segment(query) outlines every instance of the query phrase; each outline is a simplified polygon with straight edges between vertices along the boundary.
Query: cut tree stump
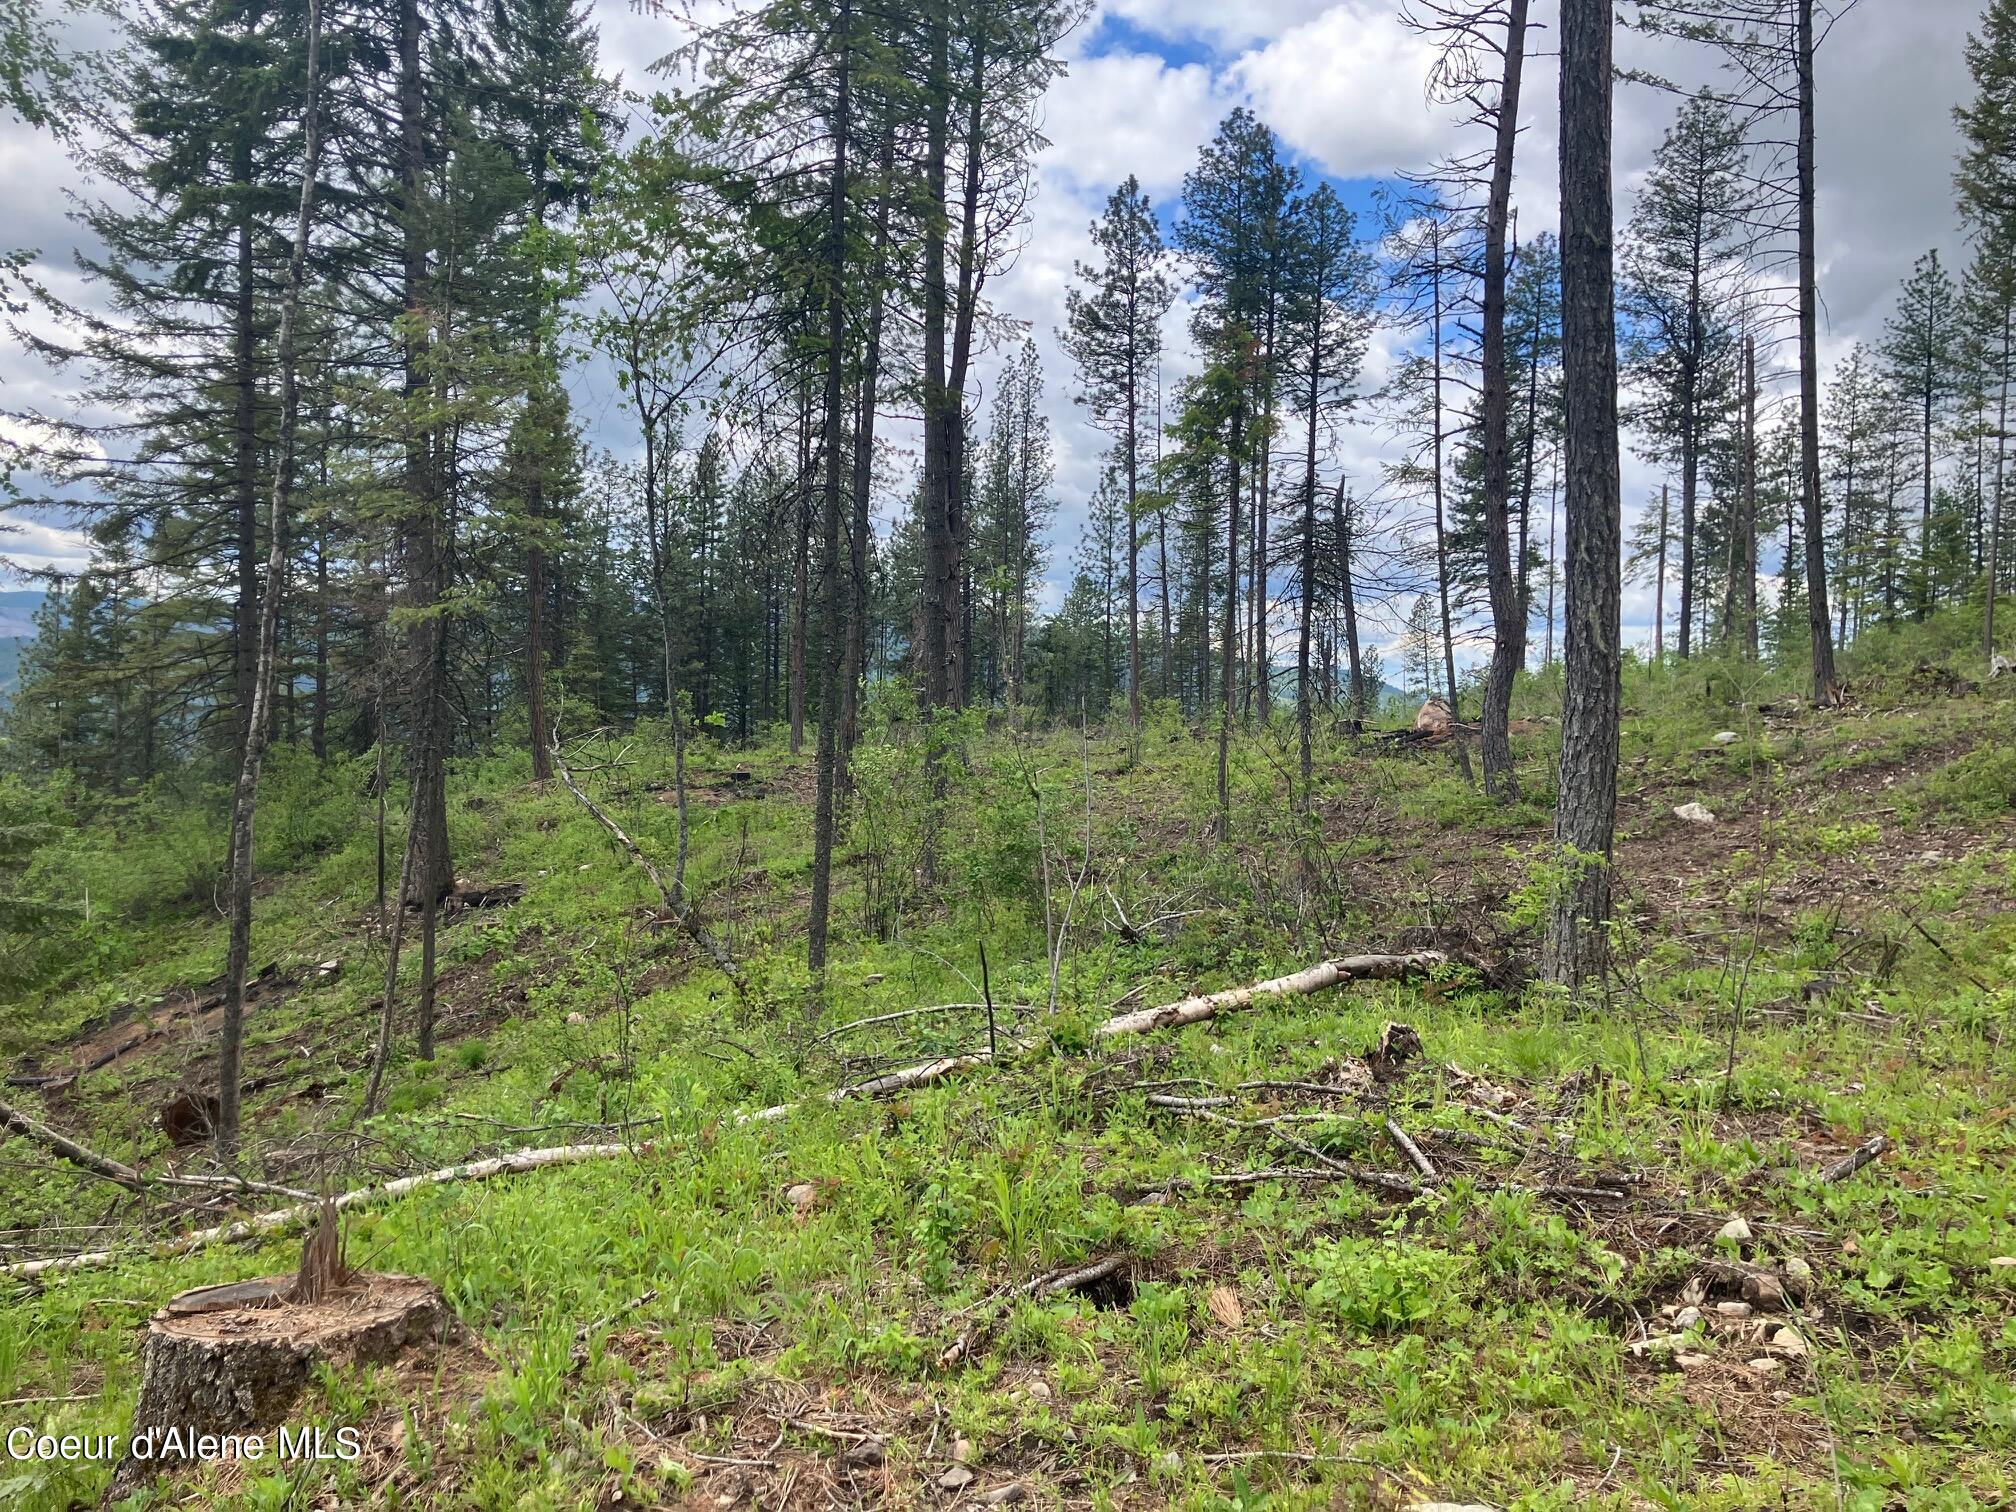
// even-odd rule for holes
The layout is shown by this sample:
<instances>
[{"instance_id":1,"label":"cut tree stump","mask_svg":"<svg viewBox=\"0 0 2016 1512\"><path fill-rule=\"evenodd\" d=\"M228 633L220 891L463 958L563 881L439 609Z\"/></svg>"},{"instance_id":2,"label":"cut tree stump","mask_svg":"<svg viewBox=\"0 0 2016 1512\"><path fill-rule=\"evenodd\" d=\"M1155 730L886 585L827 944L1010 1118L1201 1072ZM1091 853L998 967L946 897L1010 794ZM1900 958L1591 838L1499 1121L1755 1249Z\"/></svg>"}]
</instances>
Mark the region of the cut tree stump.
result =
<instances>
[{"instance_id":1,"label":"cut tree stump","mask_svg":"<svg viewBox=\"0 0 2016 1512\"><path fill-rule=\"evenodd\" d=\"M160 1447L161 1436L174 1427L185 1442L193 1436L261 1433L283 1424L319 1362L347 1369L391 1361L409 1348L444 1338L452 1323L442 1294L435 1282L411 1275L358 1273L346 1285L317 1303L289 1302L297 1277L285 1276L197 1289L178 1295L152 1317L143 1349L142 1381L132 1426L135 1437L152 1429L157 1451L150 1460L127 1459L121 1466L113 1491L130 1490L156 1467L185 1457Z\"/></svg>"}]
</instances>

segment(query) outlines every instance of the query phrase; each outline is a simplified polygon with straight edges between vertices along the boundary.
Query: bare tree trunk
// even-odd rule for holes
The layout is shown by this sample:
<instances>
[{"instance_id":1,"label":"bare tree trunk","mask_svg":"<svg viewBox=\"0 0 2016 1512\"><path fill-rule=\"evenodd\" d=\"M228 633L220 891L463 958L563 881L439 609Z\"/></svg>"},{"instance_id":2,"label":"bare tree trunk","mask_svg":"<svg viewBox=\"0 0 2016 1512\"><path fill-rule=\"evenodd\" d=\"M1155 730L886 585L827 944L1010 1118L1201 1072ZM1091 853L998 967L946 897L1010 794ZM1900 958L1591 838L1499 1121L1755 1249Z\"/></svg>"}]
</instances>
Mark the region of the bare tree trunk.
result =
<instances>
[{"instance_id":1,"label":"bare tree trunk","mask_svg":"<svg viewBox=\"0 0 2016 1512\"><path fill-rule=\"evenodd\" d=\"M990 57L987 42L989 19L985 6L974 12L974 31L968 39L971 53L965 93L966 112L960 233L952 305L951 351L944 398L945 493L953 550L954 617L950 641L952 697L961 708L970 701L973 673L974 590L971 563L972 508L965 494L966 420L964 402L984 271L980 264L980 218L986 146L986 70Z\"/></svg>"},{"instance_id":2,"label":"bare tree trunk","mask_svg":"<svg viewBox=\"0 0 2016 1512\"><path fill-rule=\"evenodd\" d=\"M961 400L948 389L947 344L946 230L942 211L946 193L950 98L949 17L944 6L929 10L930 47L924 185L921 320L922 325L924 454L921 485L923 565L919 608L923 705L927 720L935 710L952 706L955 687L955 621L959 612L956 508L953 498L951 423ZM927 883L935 876L937 824L944 802L944 780L937 740L927 728L924 752L930 811L919 866Z\"/></svg>"},{"instance_id":3,"label":"bare tree trunk","mask_svg":"<svg viewBox=\"0 0 2016 1512\"><path fill-rule=\"evenodd\" d=\"M1141 668L1139 594L1140 528L1136 514L1139 488L1139 376L1135 369L1133 328L1138 316L1130 309L1130 328L1125 401L1127 406L1125 437L1127 558L1126 575L1128 606L1127 652L1128 664L1128 708L1130 728L1138 732L1141 725Z\"/></svg>"},{"instance_id":4,"label":"bare tree trunk","mask_svg":"<svg viewBox=\"0 0 2016 1512\"><path fill-rule=\"evenodd\" d=\"M2004 296L1998 372L1998 415L1995 464L1995 491L1990 515L1986 548L1986 599L1984 617L1984 658L1992 668L1995 651L1995 614L1999 583L1999 556L2008 429L2009 379L2012 338L2012 319L2016 319L2016 301Z\"/></svg>"},{"instance_id":5,"label":"bare tree trunk","mask_svg":"<svg viewBox=\"0 0 2016 1512\"><path fill-rule=\"evenodd\" d=\"M403 503L397 525L414 616L406 637L412 675L410 753L414 799L427 805L416 812L426 838L420 852L426 866L410 879L415 891L444 891L453 881L445 811L445 784L425 781L424 764L440 759L439 725L443 715L440 679L444 628L440 615L444 554L434 421L415 418L433 405L426 359L429 322L436 317L429 265L426 198L428 172L422 68L423 27L418 0L400 0L398 102L401 135L402 301L406 329L402 349L404 416Z\"/></svg>"},{"instance_id":6,"label":"bare tree trunk","mask_svg":"<svg viewBox=\"0 0 2016 1512\"><path fill-rule=\"evenodd\" d=\"M529 733L534 780L543 783L552 777L550 732L545 693L544 601L546 594L544 551L536 539L526 549L527 629L526 672ZM534 482L528 505L529 523L535 532L541 524L538 481Z\"/></svg>"},{"instance_id":7,"label":"bare tree trunk","mask_svg":"<svg viewBox=\"0 0 2016 1512\"><path fill-rule=\"evenodd\" d=\"M1486 214L1483 277L1481 407L1483 442L1481 500L1486 542L1487 583L1493 621L1493 652L1485 688L1481 724L1481 750L1485 791L1505 803L1517 800L1518 788L1509 735L1512 686L1525 659L1525 620L1513 561L1510 522L1510 390L1505 331L1507 265L1506 242L1519 109L1528 0L1507 0L1502 82L1496 109L1496 138Z\"/></svg>"},{"instance_id":8,"label":"bare tree trunk","mask_svg":"<svg viewBox=\"0 0 2016 1512\"><path fill-rule=\"evenodd\" d=\"M1756 580L1758 560L1757 465L1758 458L1757 389L1754 336L1746 332L1744 350L1745 439L1739 520L1735 534L1740 553L1738 568L1743 625L1742 634L1746 655L1754 662L1759 652L1759 635Z\"/></svg>"},{"instance_id":9,"label":"bare tree trunk","mask_svg":"<svg viewBox=\"0 0 2016 1512\"><path fill-rule=\"evenodd\" d=\"M1659 527L1655 585L1655 638L1654 651L1655 661L1663 660L1664 642L1664 604L1667 569L1667 552L1670 524L1669 515L1670 491L1668 485L1662 482L1660 501Z\"/></svg>"},{"instance_id":10,"label":"bare tree trunk","mask_svg":"<svg viewBox=\"0 0 2016 1512\"><path fill-rule=\"evenodd\" d=\"M1814 701L1832 705L1840 700L1828 606L1821 482L1815 158L1814 0L1795 0L1798 104L1797 153L1801 478Z\"/></svg>"},{"instance_id":11,"label":"bare tree trunk","mask_svg":"<svg viewBox=\"0 0 2016 1512\"><path fill-rule=\"evenodd\" d=\"M1450 597L1450 578L1445 523L1444 439L1443 420L1444 355L1442 282L1443 274L1440 223L1433 229L1432 314L1433 399L1432 414L1432 489L1439 612L1447 700L1452 720L1460 720L1460 704L1453 655L1453 628ZM1467 741L1456 741L1457 756L1466 781L1475 781Z\"/></svg>"},{"instance_id":12,"label":"bare tree trunk","mask_svg":"<svg viewBox=\"0 0 2016 1512\"><path fill-rule=\"evenodd\" d=\"M1317 455L1322 393L1325 307L1320 299L1314 305L1309 343L1310 362L1307 375L1307 416L1303 457L1301 549L1299 566L1300 606L1297 648L1297 732L1302 783L1301 806L1306 813L1311 800L1313 765L1312 739L1313 693L1311 678L1311 636L1316 615Z\"/></svg>"},{"instance_id":13,"label":"bare tree trunk","mask_svg":"<svg viewBox=\"0 0 2016 1512\"><path fill-rule=\"evenodd\" d=\"M242 762L254 694L259 628L259 565L257 547L258 494L257 461L256 284L252 214L249 200L241 199L235 234L235 274L232 365L233 393L232 446L232 483L235 542L236 601L233 614L234 710L236 745ZM234 146L233 176L249 191L253 175L251 143L241 138Z\"/></svg>"},{"instance_id":14,"label":"bare tree trunk","mask_svg":"<svg viewBox=\"0 0 2016 1512\"><path fill-rule=\"evenodd\" d=\"M315 553L316 611L313 685L310 734L311 752L318 761L327 758L327 719L329 703L329 642L328 547L326 526L318 526Z\"/></svg>"},{"instance_id":15,"label":"bare tree trunk","mask_svg":"<svg viewBox=\"0 0 2016 1512\"><path fill-rule=\"evenodd\" d=\"M794 757L802 751L806 706L806 665L811 586L809 578L812 517L807 491L811 464L809 399L801 401L800 422L799 473L794 492L796 500L793 579L788 670L789 750Z\"/></svg>"},{"instance_id":16,"label":"bare tree trunk","mask_svg":"<svg viewBox=\"0 0 2016 1512\"><path fill-rule=\"evenodd\" d=\"M1221 696L1216 772L1218 809L1216 834L1221 843L1230 842L1229 774L1229 746L1233 712L1240 631L1238 611L1240 499L1241 484L1239 454L1243 438L1243 409L1235 407L1230 424L1230 475L1228 493L1227 549L1220 666Z\"/></svg>"},{"instance_id":17,"label":"bare tree trunk","mask_svg":"<svg viewBox=\"0 0 2016 1512\"><path fill-rule=\"evenodd\" d=\"M1543 960L1546 977L1578 994L1602 975L1607 955L1621 694L1620 616L1621 598L1619 473L1611 174L1612 0L1562 0L1560 17L1561 265L1566 423L1566 655L1562 747L1554 837L1566 866L1552 909Z\"/></svg>"},{"instance_id":18,"label":"bare tree trunk","mask_svg":"<svg viewBox=\"0 0 2016 1512\"><path fill-rule=\"evenodd\" d=\"M835 19L836 72L825 266L826 341L823 414L824 452L821 545L821 596L823 608L822 681L818 732L813 864L807 938L808 966L816 984L824 974L827 951L836 796L840 783L840 689L845 631L840 566L841 473L844 438L844 369L846 330L844 291L847 218L852 0L838 0Z\"/></svg>"},{"instance_id":19,"label":"bare tree trunk","mask_svg":"<svg viewBox=\"0 0 2016 1512\"><path fill-rule=\"evenodd\" d=\"M1339 584L1349 675L1349 727L1354 731L1360 728L1369 710L1369 691L1366 687L1361 655L1353 576L1352 535L1345 492L1346 481L1341 475L1333 500L1334 532L1338 561Z\"/></svg>"},{"instance_id":20,"label":"bare tree trunk","mask_svg":"<svg viewBox=\"0 0 2016 1512\"><path fill-rule=\"evenodd\" d=\"M320 94L321 0L311 0L303 105L303 167L295 230L282 298L276 345L281 387L281 414L268 521L269 544L263 598L259 607L256 652L243 754L234 787L229 834L230 919L224 1001L219 1034L217 1148L221 1159L234 1160L239 1132L244 1002L253 917L253 848L258 789L269 732L281 604L286 580L286 523L291 502L300 398L296 352L298 317L312 227L321 143Z\"/></svg>"},{"instance_id":21,"label":"bare tree trunk","mask_svg":"<svg viewBox=\"0 0 2016 1512\"><path fill-rule=\"evenodd\" d=\"M889 223L895 189L893 185L895 133L893 125L885 128L880 149L879 171L882 181L878 197L874 255L870 271L869 308L855 428L852 479L852 521L849 539L850 612L846 637L846 658L842 676L841 742L843 773L858 740L860 699L866 670L866 640L870 592L868 553L872 526L870 512L885 296Z\"/></svg>"}]
</instances>

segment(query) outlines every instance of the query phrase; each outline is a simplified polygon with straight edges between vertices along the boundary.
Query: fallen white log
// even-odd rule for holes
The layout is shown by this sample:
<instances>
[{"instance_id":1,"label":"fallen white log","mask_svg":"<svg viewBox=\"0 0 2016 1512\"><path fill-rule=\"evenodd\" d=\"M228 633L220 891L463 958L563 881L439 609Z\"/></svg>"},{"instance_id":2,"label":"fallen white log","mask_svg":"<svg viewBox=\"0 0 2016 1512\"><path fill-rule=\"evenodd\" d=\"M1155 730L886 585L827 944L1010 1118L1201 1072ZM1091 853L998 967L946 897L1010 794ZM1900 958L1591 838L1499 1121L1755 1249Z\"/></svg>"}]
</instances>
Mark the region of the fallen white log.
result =
<instances>
[{"instance_id":1,"label":"fallen white log","mask_svg":"<svg viewBox=\"0 0 2016 1512\"><path fill-rule=\"evenodd\" d=\"M635 1147L619 1144L596 1144L526 1150L406 1177L344 1193L333 1200L340 1211L400 1197L423 1187L523 1172L551 1166L633 1153ZM192 1252L215 1242L228 1242L279 1231L320 1213L320 1199L195 1232L153 1248L97 1251L10 1264L0 1268L0 1275L28 1277L107 1264L145 1253L170 1256Z\"/></svg>"},{"instance_id":2,"label":"fallen white log","mask_svg":"<svg viewBox=\"0 0 2016 1512\"><path fill-rule=\"evenodd\" d=\"M1329 960L1290 976L1110 1017L1095 1032L1102 1037L1141 1033L1196 1023L1269 1000L1312 993L1349 981L1401 980L1428 975L1449 959L1437 951L1402 955L1364 955ZM338 1210L392 1200L424 1187L525 1172L545 1167L631 1154L650 1145L585 1144L518 1151L347 1192L333 1199ZM155 1247L90 1252L0 1265L0 1276L29 1277L108 1264L143 1253L169 1256L188 1253L214 1242L229 1242L279 1231L318 1214L322 1205L318 1199L193 1233ZM991 1061L987 1053L930 1060L828 1092L822 1099L828 1103L882 1096L935 1082ZM737 1115L735 1123L776 1122L803 1106L793 1102ZM1003 1048L1022 1048L1019 1041Z\"/></svg>"},{"instance_id":3,"label":"fallen white log","mask_svg":"<svg viewBox=\"0 0 2016 1512\"><path fill-rule=\"evenodd\" d=\"M1137 1010L1109 1018L1095 1030L1101 1038L1184 1026L1247 1008L1267 999L1314 993L1349 981L1402 980L1425 976L1448 964L1448 957L1439 952L1420 952L1398 955L1363 955L1333 959L1293 974L1241 988L1189 998L1158 1007Z\"/></svg>"}]
</instances>

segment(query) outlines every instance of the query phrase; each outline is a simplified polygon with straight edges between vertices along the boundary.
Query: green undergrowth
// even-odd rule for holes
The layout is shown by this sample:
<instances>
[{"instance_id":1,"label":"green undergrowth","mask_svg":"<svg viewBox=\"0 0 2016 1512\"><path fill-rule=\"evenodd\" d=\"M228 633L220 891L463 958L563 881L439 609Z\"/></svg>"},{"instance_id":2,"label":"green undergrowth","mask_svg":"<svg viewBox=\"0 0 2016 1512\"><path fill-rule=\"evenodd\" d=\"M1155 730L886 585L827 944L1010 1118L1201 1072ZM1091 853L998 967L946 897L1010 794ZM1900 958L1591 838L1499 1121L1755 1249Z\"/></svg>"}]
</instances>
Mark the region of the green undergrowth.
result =
<instances>
[{"instance_id":1,"label":"green undergrowth","mask_svg":"<svg viewBox=\"0 0 2016 1512\"><path fill-rule=\"evenodd\" d=\"M458 764L451 827L465 876L526 885L518 903L457 916L442 932L441 1045L424 1063L402 1039L383 1115L354 1126L384 963L372 929L377 847L367 759L282 769L267 797L256 957L286 981L250 1017L254 1175L344 1186L514 1148L619 1138L632 1155L429 1189L350 1217L351 1260L437 1280L467 1338L438 1356L317 1379L300 1419L360 1426L367 1452L356 1464L209 1469L137 1496L141 1504L559 1507L943 1501L960 1439L974 1494L1018 1484L1037 1506L1383 1507L1436 1498L1522 1508L2004 1507L2016 1498L2016 1105L2007 1036L2016 1026L2016 855L2002 774L2012 708L1991 690L1835 712L1772 711L1778 691L1700 668L1633 671L1617 970L1600 1000L1572 1005L1514 979L1547 885L1552 726L1520 737L1521 802L1486 807L1441 753L1398 754L1322 729L1313 791L1301 792L1292 727L1243 735L1233 747L1234 844L1213 843L1215 752L1165 709L1142 730L951 731L947 807L927 872L924 736L874 708L839 865L834 966L814 993L800 956L810 861L810 763L777 745L692 752L692 884L704 917L748 972L739 994L653 913L650 886L567 795L507 756ZM161 795L92 815L37 864L51 889L90 886L104 944L7 1009L8 1050L58 1066L80 1024L210 980L222 964L206 794ZM120 1432L132 1413L144 1320L181 1288L291 1270L298 1236L52 1276L0 1298L0 1385L7 1418L56 1432ZM1138 1038L1097 1038L1106 1013L1293 971L1327 954L1429 944L1467 958L1427 983L1347 987ZM30 1105L103 1151L156 1170L169 1154L153 1113L207 1052L173 1035ZM131 1200L11 1143L0 1187L18 1253L138 1238ZM1684 1369L1630 1346L1666 1331L1691 1279L1713 1258L1811 1267L1812 1294L1788 1314L1699 1324ZM670 750L651 730L578 759L600 797L656 856L673 851ZM0 1504L58 1507L98 1500L109 1468L0 1462ZM880 1101L819 1095L892 1067L987 1045L989 1002L1000 1061ZM1281 1168L1419 1179L1388 1118L1428 1153L1437 1178L1418 1196L1349 1178L1198 1179ZM1119 1270L1085 1289L1029 1296L1027 1284L1112 1256ZM1820 1171L1877 1134L1895 1148L1839 1182ZM1669 815L1696 798L1721 816L1703 833ZM1381 1056L1395 1022L1417 1031L1421 1054ZM1070 918L1053 986L1048 940ZM197 1220L149 1209L161 1234ZM1520 711L1549 712L1542 679Z\"/></svg>"}]
</instances>

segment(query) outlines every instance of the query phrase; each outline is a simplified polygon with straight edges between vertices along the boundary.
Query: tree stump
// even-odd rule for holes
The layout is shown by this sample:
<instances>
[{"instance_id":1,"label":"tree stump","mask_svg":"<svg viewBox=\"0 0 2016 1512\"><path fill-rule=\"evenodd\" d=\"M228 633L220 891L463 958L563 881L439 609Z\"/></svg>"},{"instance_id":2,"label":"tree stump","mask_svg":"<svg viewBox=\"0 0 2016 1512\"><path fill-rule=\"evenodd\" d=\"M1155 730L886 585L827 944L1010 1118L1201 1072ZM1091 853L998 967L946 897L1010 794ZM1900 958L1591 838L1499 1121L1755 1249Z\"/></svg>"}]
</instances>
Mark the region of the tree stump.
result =
<instances>
[{"instance_id":1,"label":"tree stump","mask_svg":"<svg viewBox=\"0 0 2016 1512\"><path fill-rule=\"evenodd\" d=\"M195 1436L261 1433L280 1425L301 1394L316 1362L347 1368L387 1362L409 1347L445 1337L451 1322L441 1291L432 1281L414 1276L356 1273L317 1302L294 1302L297 1277L282 1276L193 1290L177 1296L152 1317L143 1350L142 1382L132 1426L134 1440L151 1433L154 1453L145 1461L130 1455L122 1464L113 1491L121 1495L154 1467L187 1459L186 1443ZM162 1444L171 1428L181 1443Z\"/></svg>"}]
</instances>

